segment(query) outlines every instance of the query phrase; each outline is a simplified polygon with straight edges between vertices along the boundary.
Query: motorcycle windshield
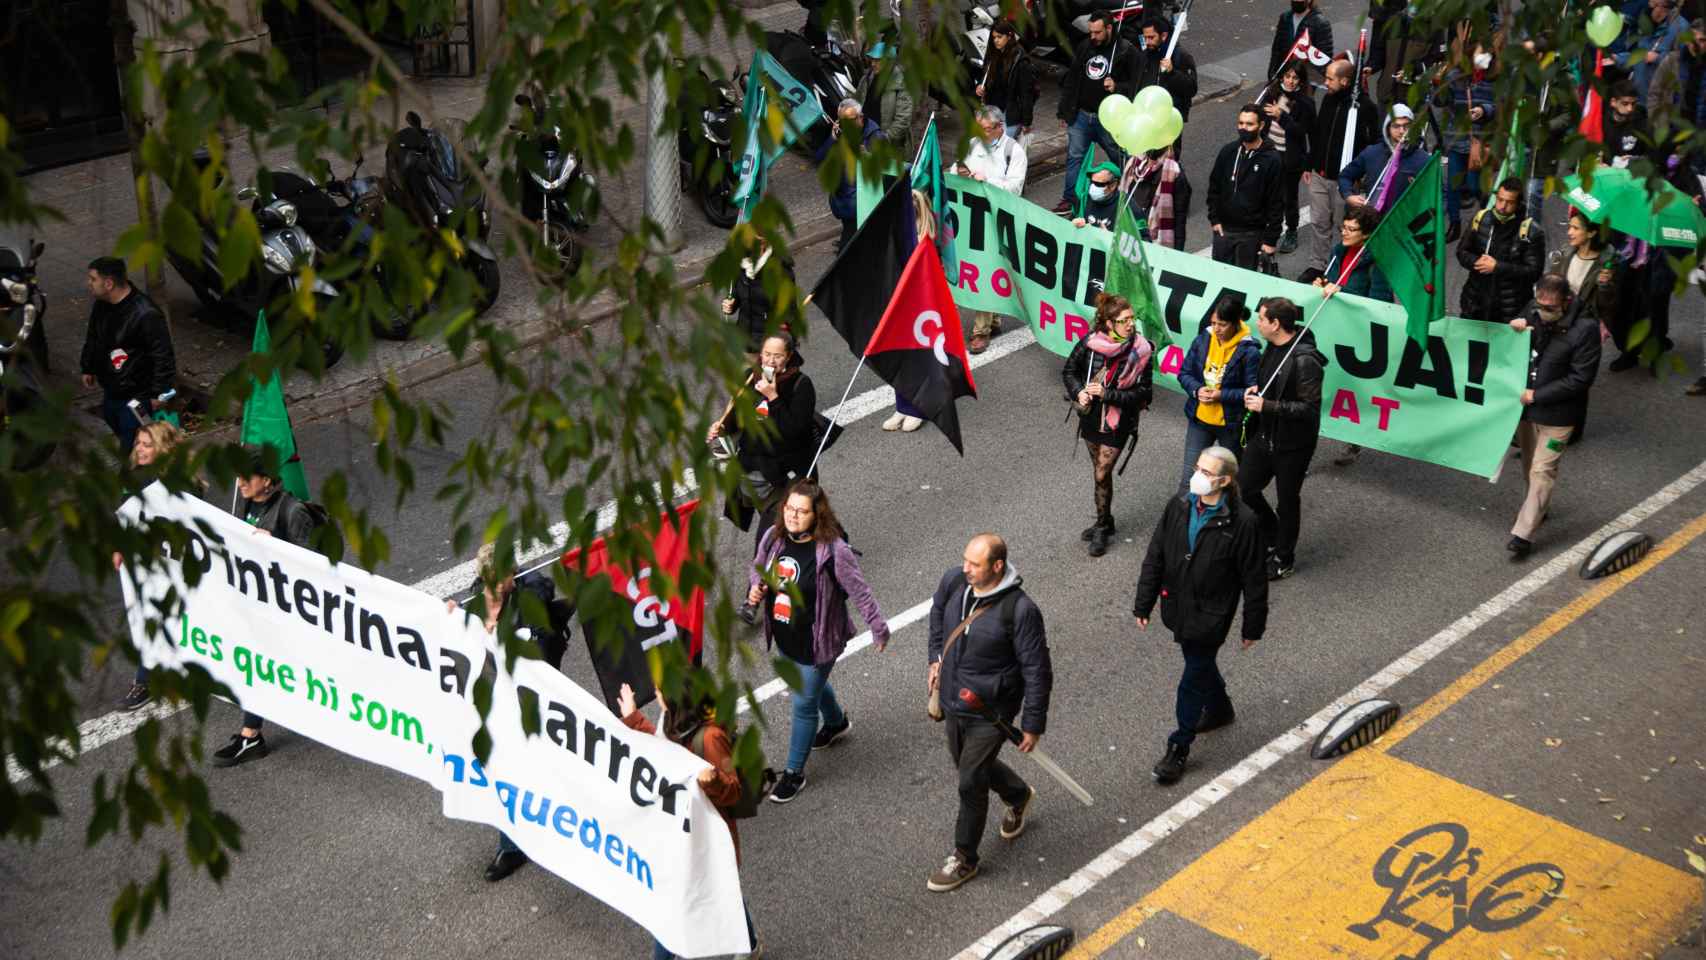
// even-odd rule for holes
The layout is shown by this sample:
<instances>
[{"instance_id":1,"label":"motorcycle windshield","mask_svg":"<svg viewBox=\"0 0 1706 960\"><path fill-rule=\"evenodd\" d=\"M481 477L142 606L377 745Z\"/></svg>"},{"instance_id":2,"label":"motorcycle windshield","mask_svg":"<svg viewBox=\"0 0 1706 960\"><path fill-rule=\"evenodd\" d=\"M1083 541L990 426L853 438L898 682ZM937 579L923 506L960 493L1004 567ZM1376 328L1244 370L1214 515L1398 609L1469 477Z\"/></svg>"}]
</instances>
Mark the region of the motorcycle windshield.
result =
<instances>
[{"instance_id":1,"label":"motorcycle windshield","mask_svg":"<svg viewBox=\"0 0 1706 960\"><path fill-rule=\"evenodd\" d=\"M456 140L443 128L449 121L439 121L427 134L427 150L434 176L448 184L455 183L463 179L459 159L456 154L454 146Z\"/></svg>"}]
</instances>

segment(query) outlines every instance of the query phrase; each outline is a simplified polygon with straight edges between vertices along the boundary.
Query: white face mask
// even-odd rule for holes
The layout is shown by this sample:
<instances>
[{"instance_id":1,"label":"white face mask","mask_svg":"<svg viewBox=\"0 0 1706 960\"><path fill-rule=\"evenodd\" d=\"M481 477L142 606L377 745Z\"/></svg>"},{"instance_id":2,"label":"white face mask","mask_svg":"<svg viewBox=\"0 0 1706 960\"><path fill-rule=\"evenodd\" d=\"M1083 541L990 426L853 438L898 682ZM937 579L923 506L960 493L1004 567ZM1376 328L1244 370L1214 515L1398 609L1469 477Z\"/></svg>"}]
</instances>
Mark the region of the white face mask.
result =
<instances>
[{"instance_id":1,"label":"white face mask","mask_svg":"<svg viewBox=\"0 0 1706 960\"><path fill-rule=\"evenodd\" d=\"M1111 194L1113 188L1092 184L1089 186L1089 195L1091 199L1098 202L1105 201Z\"/></svg>"},{"instance_id":2,"label":"white face mask","mask_svg":"<svg viewBox=\"0 0 1706 960\"><path fill-rule=\"evenodd\" d=\"M1189 481L1189 491L1200 498L1211 494L1216 488L1215 482L1199 471L1193 473Z\"/></svg>"},{"instance_id":3,"label":"white face mask","mask_svg":"<svg viewBox=\"0 0 1706 960\"><path fill-rule=\"evenodd\" d=\"M776 377L776 367L766 365L761 368L762 376L766 382L773 382Z\"/></svg>"},{"instance_id":4,"label":"white face mask","mask_svg":"<svg viewBox=\"0 0 1706 960\"><path fill-rule=\"evenodd\" d=\"M1490 68L1492 61L1492 54L1483 52L1475 55L1473 59L1474 66L1478 69L1483 70Z\"/></svg>"}]
</instances>

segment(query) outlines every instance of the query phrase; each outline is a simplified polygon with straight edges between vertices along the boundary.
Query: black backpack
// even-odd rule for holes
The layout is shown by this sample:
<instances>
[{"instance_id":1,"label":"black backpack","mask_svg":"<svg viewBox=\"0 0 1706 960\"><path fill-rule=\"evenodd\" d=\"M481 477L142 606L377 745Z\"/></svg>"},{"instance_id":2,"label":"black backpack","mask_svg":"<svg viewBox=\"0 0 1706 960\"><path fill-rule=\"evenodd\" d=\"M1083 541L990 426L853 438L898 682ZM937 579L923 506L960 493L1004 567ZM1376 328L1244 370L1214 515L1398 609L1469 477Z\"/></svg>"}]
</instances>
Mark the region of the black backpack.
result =
<instances>
[{"instance_id":1,"label":"black backpack","mask_svg":"<svg viewBox=\"0 0 1706 960\"><path fill-rule=\"evenodd\" d=\"M779 778L774 768L766 767L760 773L758 784L754 784L745 776L737 774L741 784L741 794L735 804L724 809L733 820L750 819L755 817L764 799L769 796ZM706 726L702 725L692 736L689 748L697 755L703 758Z\"/></svg>"}]
</instances>

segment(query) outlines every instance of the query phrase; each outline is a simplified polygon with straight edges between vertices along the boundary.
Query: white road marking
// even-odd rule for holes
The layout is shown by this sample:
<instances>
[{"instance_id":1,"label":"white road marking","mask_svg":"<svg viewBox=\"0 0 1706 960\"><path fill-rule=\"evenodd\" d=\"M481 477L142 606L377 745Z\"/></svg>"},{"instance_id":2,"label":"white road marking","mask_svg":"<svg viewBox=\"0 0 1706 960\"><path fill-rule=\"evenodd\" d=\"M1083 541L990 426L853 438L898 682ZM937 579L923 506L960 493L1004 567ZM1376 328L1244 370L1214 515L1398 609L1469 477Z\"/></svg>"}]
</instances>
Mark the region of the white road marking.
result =
<instances>
[{"instance_id":1,"label":"white road marking","mask_svg":"<svg viewBox=\"0 0 1706 960\"><path fill-rule=\"evenodd\" d=\"M1337 714L1354 703L1379 695L1483 626L1520 603L1565 572L1574 569L1601 540L1615 532L1635 526L1706 482L1706 461L1702 463L1434 635L1300 723L1212 779L1035 899L1032 903L954 956L953 960L981 960L1004 939L1047 918L1293 752L1311 742Z\"/></svg>"}]
</instances>

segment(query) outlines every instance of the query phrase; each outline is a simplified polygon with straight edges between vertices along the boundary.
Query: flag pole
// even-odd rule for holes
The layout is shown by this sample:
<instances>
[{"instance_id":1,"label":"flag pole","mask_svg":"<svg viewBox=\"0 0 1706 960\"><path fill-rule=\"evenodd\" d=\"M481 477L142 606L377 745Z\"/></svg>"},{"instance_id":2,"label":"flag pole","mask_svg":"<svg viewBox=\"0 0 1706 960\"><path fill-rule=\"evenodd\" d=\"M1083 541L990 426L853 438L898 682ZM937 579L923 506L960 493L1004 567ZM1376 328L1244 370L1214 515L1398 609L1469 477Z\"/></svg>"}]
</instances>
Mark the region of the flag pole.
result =
<instances>
[{"instance_id":1,"label":"flag pole","mask_svg":"<svg viewBox=\"0 0 1706 960\"><path fill-rule=\"evenodd\" d=\"M1256 395L1265 398L1266 393L1281 371L1297 345L1310 328L1332 297L1324 295L1322 300L1310 315L1305 324L1295 333L1280 362ZM1339 279L1335 286L1342 287L1344 282L1355 269L1367 247L1366 240L1353 254L1345 264L1340 273Z\"/></svg>"},{"instance_id":2,"label":"flag pole","mask_svg":"<svg viewBox=\"0 0 1706 960\"><path fill-rule=\"evenodd\" d=\"M866 354L861 352L860 358L840 400L832 412L829 425L825 430L805 476L809 477L813 474L830 436L839 424L838 418L855 382L867 359ZM932 111L911 166L907 174L910 183L911 169L916 167L922 155L925 143L936 120L936 112ZM940 231L941 225L936 223L935 228ZM916 209L912 213L916 217ZM809 295L805 303L810 301Z\"/></svg>"},{"instance_id":3,"label":"flag pole","mask_svg":"<svg viewBox=\"0 0 1706 960\"><path fill-rule=\"evenodd\" d=\"M1172 36L1170 37L1168 46L1162 59L1171 60L1175 51L1181 35L1186 27L1188 15L1192 0L1186 0L1173 26Z\"/></svg>"}]
</instances>

